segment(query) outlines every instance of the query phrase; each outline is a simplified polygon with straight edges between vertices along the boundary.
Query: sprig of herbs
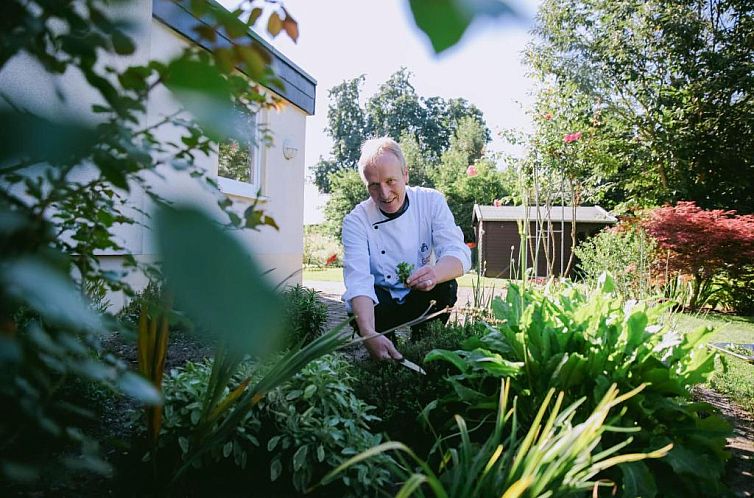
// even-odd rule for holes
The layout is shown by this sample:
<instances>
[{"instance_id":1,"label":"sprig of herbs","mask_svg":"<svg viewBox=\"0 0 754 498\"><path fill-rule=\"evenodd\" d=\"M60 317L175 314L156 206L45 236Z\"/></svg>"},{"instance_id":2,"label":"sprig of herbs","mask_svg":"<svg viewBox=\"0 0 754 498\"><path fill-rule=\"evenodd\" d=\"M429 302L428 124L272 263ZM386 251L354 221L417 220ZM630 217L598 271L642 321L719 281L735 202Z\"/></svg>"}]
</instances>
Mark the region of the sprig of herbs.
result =
<instances>
[{"instance_id":1,"label":"sprig of herbs","mask_svg":"<svg viewBox=\"0 0 754 498\"><path fill-rule=\"evenodd\" d=\"M406 284L409 277L415 265L405 262L401 262L397 265L396 269L400 282Z\"/></svg>"}]
</instances>

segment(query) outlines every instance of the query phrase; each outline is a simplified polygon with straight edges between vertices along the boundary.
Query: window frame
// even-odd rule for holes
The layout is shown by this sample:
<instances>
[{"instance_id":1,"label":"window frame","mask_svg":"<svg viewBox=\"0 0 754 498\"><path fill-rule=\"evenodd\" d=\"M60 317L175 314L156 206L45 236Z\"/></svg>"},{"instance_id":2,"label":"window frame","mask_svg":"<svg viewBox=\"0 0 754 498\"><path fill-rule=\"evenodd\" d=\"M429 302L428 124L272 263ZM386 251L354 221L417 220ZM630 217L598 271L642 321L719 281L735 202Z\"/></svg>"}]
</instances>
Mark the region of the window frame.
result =
<instances>
[{"instance_id":1,"label":"window frame","mask_svg":"<svg viewBox=\"0 0 754 498\"><path fill-rule=\"evenodd\" d=\"M219 167L220 159L220 153L218 148L217 161L217 181L219 189L225 194L252 199L264 199L262 171L262 158L263 150L259 130L259 123L263 112L261 109L253 114L253 122L251 126L251 138L249 148L249 154L250 158L249 171L250 175L255 179L254 183L250 182L246 182L227 177L221 176Z\"/></svg>"}]
</instances>

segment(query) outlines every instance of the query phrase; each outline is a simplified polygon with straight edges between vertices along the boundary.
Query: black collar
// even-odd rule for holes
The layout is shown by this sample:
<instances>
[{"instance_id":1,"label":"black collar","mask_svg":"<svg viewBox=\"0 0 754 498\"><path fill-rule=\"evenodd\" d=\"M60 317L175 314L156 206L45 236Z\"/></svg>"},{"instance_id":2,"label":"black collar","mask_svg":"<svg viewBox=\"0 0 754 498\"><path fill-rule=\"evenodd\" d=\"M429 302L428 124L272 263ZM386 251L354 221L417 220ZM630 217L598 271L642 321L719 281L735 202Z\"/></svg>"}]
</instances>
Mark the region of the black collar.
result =
<instances>
[{"instance_id":1,"label":"black collar","mask_svg":"<svg viewBox=\"0 0 754 498\"><path fill-rule=\"evenodd\" d=\"M393 220L399 217L406 212L409 206L409 200L408 193L407 191L404 200L404 202L400 208L394 213L387 213L380 209L380 212L390 220Z\"/></svg>"}]
</instances>

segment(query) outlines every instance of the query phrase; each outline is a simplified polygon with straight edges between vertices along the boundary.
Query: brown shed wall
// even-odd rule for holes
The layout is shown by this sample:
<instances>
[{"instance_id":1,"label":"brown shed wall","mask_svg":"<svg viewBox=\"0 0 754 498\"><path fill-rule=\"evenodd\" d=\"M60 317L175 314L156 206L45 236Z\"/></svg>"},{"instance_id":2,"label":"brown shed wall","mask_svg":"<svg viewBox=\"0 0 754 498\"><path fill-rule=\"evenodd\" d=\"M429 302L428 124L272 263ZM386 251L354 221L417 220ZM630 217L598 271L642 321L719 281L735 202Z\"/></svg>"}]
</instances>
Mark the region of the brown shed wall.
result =
<instances>
[{"instance_id":1,"label":"brown shed wall","mask_svg":"<svg viewBox=\"0 0 754 498\"><path fill-rule=\"evenodd\" d=\"M520 278L520 240L517 223L513 221L484 221L476 226L478 246L480 253L480 259L485 266L485 275L490 277L509 278ZM550 263L553 275L560 275L560 222L555 222L552 226L553 235L550 239ZM606 225L597 223L577 223L577 241L580 243L599 232ZM543 233L539 241L540 246L537 258L537 276L548 276L548 262L544 252L547 239ZM563 271L567 267L571 252L571 222L565 222L563 228L564 233L563 256ZM529 230L530 243L528 249L527 268L534 266L536 235L536 222L531 222ZM484 231L480 235L480 225Z\"/></svg>"}]
</instances>

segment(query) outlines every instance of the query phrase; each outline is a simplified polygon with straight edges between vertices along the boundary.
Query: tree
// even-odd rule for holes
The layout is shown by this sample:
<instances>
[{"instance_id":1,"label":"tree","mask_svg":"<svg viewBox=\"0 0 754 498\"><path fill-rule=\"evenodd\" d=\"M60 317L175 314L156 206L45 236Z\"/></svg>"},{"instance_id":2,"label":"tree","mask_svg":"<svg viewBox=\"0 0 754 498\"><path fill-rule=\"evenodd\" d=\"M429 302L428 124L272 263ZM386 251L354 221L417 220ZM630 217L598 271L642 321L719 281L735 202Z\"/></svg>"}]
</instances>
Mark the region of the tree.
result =
<instances>
[{"instance_id":1,"label":"tree","mask_svg":"<svg viewBox=\"0 0 754 498\"><path fill-rule=\"evenodd\" d=\"M706 208L732 208L745 213L754 211L754 128L751 117L754 107L754 72L746 69L754 53L754 3L725 0L686 0L675 2L622 0L615 2L546 0L541 7L535 32L539 38L528 53L528 60L542 83L536 107L537 124L550 124L542 117L576 126L589 138L591 151L600 151L598 156L583 156L585 172L610 189L606 199L611 204L648 206L684 199ZM545 141L535 142L540 154L554 158ZM537 127L537 138L549 133L544 126Z\"/></svg>"},{"instance_id":2,"label":"tree","mask_svg":"<svg viewBox=\"0 0 754 498\"><path fill-rule=\"evenodd\" d=\"M736 276L742 268L751 268L754 264L754 215L736 215L735 211L705 210L690 202L681 201L674 206L667 206L650 211L647 219L643 224L648 233L656 240L661 251L667 251L667 270L691 276L694 282L690 305L693 310L702 304L698 299L703 290L709 287L715 277L725 273Z\"/></svg>"},{"instance_id":3,"label":"tree","mask_svg":"<svg viewBox=\"0 0 754 498\"><path fill-rule=\"evenodd\" d=\"M473 119L483 127L484 145L490 141L490 133L484 122L483 115L478 108L464 99L458 98L446 100L440 97L424 98L418 95L411 82L411 74L406 68L402 68L389 78L367 102L365 106L360 105L360 87L364 80L363 76L344 82L329 90L330 102L328 106L328 125L325 131L334 139L330 158L321 158L313 169L313 180L323 194L331 192L329 177L331 173L347 168L356 168L362 142L367 139L386 135L400 142L406 142L409 147L417 146L418 155L413 155L420 167L415 184L428 185L426 167L438 165L441 155L448 149L451 140L463 119Z\"/></svg>"},{"instance_id":4,"label":"tree","mask_svg":"<svg viewBox=\"0 0 754 498\"><path fill-rule=\"evenodd\" d=\"M324 212L326 220L326 229L328 233L339 240L341 240L343 219L357 205L368 197L367 191L363 181L358 173L355 169L343 169L334 173L330 176L330 180L332 187L332 191L325 207Z\"/></svg>"},{"instance_id":5,"label":"tree","mask_svg":"<svg viewBox=\"0 0 754 498\"><path fill-rule=\"evenodd\" d=\"M462 119L449 148L442 156L440 165L432 170L431 177L437 189L445 195L456 222L461 228L467 241L476 240L472 224L473 204L489 204L510 194L510 188L506 183L504 174L497 170L495 163L491 158L484 156L485 130L475 119L467 117Z\"/></svg>"},{"instance_id":6,"label":"tree","mask_svg":"<svg viewBox=\"0 0 754 498\"><path fill-rule=\"evenodd\" d=\"M333 140L332 155L334 162L342 167L355 168L360 155L360 148L367 136L367 117L364 110L360 104L360 87L366 78L362 75L352 80L345 81L329 90L328 95L330 103L328 107L328 125L326 131Z\"/></svg>"}]
</instances>

